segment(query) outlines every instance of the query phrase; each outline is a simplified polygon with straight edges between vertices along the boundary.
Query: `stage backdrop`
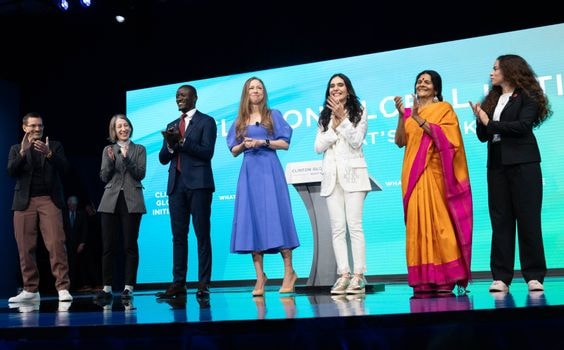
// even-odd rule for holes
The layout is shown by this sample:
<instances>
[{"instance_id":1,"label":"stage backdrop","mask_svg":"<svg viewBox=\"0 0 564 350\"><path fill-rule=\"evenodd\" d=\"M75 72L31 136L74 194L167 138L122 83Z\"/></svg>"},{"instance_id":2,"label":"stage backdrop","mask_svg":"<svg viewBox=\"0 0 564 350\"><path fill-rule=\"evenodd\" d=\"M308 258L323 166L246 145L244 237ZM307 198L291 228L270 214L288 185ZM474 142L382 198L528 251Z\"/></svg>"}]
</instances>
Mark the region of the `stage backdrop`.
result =
<instances>
[{"instance_id":1,"label":"stage backdrop","mask_svg":"<svg viewBox=\"0 0 564 350\"><path fill-rule=\"evenodd\" d=\"M143 218L139 240L140 250L139 283L157 283L171 281L172 245L166 190L168 166L159 164L158 153L162 144L161 130L179 115L175 101L175 90L182 84L192 84L198 91L197 108L215 118L218 126L218 135L213 163L216 184L212 212L213 270L212 281L254 280L255 275L250 255L230 254L229 249L236 185L242 157L233 158L226 145L226 134L236 115L243 84L246 79L256 75L264 81L269 95L270 106L281 111L294 130L289 151L277 151L282 164L322 159L313 149L319 114L328 80L333 73L342 72L349 76L369 115L369 124L364 149L370 173L383 190L369 193L366 202L364 217L367 252L367 275L389 275L406 274L405 241L400 175L404 150L397 147L393 141L398 116L392 99L396 95L408 97L413 91L415 75L425 69L435 69L442 75L444 99L453 105L458 115L467 153L473 197L474 223L472 271L488 271L491 234L487 205L486 166L486 145L477 141L475 121L467 101L480 101L487 90L491 71L496 57L502 54L513 53L523 56L534 68L552 104L555 115L535 131L541 147L544 183L543 230L548 268L564 268L564 234L564 176L562 138L564 127L564 99L563 94L564 46L558 44L564 36L564 23L531 29L345 58L199 80L146 88L127 92L127 113L134 125L134 141L147 147L147 176L143 182L148 212ZM309 276L313 254L312 230L305 206L295 189L290 184L293 212L302 245L294 251L295 267L300 278ZM195 235L191 229L189 236L189 282L197 279L197 260ZM265 272L272 278L281 278L283 273L280 255L265 257Z\"/></svg>"}]
</instances>

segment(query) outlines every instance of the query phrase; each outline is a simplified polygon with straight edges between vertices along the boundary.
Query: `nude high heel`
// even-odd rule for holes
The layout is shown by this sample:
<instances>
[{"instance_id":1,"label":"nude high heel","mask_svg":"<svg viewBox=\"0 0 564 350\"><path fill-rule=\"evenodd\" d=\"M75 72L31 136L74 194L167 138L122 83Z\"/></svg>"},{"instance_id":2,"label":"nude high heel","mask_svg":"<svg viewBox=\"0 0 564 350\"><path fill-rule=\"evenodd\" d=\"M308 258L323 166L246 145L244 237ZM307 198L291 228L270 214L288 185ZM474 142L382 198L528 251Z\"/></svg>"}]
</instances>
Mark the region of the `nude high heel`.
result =
<instances>
[{"instance_id":1,"label":"nude high heel","mask_svg":"<svg viewBox=\"0 0 564 350\"><path fill-rule=\"evenodd\" d=\"M294 293L295 289L295 284L298 278L298 277L295 271L292 274L292 276L290 282L290 287L284 287L284 282L283 285L279 290L279 293Z\"/></svg>"},{"instance_id":2,"label":"nude high heel","mask_svg":"<svg viewBox=\"0 0 564 350\"><path fill-rule=\"evenodd\" d=\"M257 296L261 296L264 295L264 287L267 281L267 276L264 274L263 273L262 283L259 283L259 281L257 278L257 283L255 284L255 288L253 289L252 294L253 297Z\"/></svg>"}]
</instances>

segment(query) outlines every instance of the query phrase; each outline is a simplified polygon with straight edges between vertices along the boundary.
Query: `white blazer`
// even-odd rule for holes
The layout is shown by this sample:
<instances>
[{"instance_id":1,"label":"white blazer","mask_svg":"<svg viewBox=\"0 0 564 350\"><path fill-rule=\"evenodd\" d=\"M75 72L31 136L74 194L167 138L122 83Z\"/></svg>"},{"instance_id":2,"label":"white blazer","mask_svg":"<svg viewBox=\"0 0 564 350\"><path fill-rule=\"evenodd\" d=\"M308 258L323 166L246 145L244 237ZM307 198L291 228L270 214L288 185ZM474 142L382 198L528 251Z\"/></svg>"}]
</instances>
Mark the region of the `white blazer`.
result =
<instances>
[{"instance_id":1,"label":"white blazer","mask_svg":"<svg viewBox=\"0 0 564 350\"><path fill-rule=\"evenodd\" d=\"M316 153L323 153L322 169L323 177L321 184L320 196L328 196L334 191L337 180L345 192L370 191L371 187L367 167L362 148L367 131L367 111L363 108L361 119L355 128L348 118L342 121L335 131L332 126L332 120L328 123L328 128L325 132L321 126L318 127L314 148Z\"/></svg>"}]
</instances>

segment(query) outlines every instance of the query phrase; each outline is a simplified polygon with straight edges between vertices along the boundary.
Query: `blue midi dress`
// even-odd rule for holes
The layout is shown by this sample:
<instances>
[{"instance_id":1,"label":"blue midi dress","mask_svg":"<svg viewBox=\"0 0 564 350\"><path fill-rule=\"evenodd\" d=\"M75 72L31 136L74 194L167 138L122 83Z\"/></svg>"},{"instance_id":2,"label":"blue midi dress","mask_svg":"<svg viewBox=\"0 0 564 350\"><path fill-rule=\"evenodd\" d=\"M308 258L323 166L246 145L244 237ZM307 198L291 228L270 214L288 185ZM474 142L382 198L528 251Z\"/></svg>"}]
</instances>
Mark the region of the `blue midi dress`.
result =
<instances>
[{"instance_id":1,"label":"blue midi dress","mask_svg":"<svg viewBox=\"0 0 564 350\"><path fill-rule=\"evenodd\" d=\"M238 180L236 194L230 249L231 253L249 253L254 252L277 253L282 249L294 249L300 245L292 212L289 192L283 168L275 150L265 147L245 150ZM283 118L281 112L273 109L272 113L273 125L273 134L267 135L267 129L260 125L247 125L247 137L255 139L268 139L273 140L282 139L289 143L292 135L292 128ZM235 121L231 126L227 136L227 143L230 150L242 141L235 138Z\"/></svg>"}]
</instances>

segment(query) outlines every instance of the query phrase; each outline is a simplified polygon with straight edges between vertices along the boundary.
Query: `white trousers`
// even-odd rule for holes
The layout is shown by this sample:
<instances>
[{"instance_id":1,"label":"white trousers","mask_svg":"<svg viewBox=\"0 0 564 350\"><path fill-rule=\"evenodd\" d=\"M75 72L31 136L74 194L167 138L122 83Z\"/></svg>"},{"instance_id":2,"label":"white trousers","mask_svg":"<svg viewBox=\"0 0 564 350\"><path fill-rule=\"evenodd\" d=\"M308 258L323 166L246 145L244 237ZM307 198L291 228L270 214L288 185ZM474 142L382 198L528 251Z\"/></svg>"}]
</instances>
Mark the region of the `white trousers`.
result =
<instances>
[{"instance_id":1,"label":"white trousers","mask_svg":"<svg viewBox=\"0 0 564 350\"><path fill-rule=\"evenodd\" d=\"M337 183L332 193L326 199L329 214L332 233L332 242L337 265L337 272L339 275L346 274L351 272L349 261L349 249L348 238L350 239L350 252L352 256L353 272L356 274L364 274L366 271L366 250L364 233L362 223L363 207L367 192L363 191L355 192L344 192L341 186ZM349 236L347 237L347 226Z\"/></svg>"}]
</instances>

